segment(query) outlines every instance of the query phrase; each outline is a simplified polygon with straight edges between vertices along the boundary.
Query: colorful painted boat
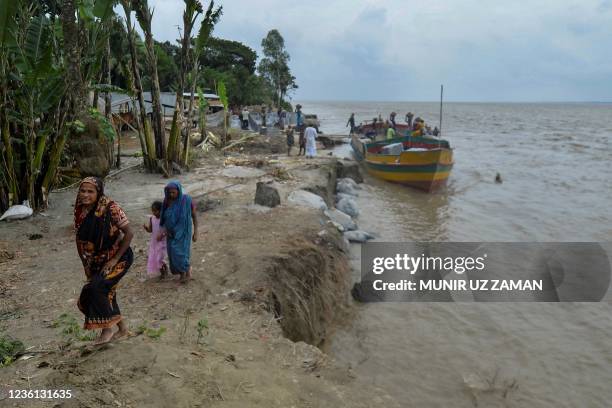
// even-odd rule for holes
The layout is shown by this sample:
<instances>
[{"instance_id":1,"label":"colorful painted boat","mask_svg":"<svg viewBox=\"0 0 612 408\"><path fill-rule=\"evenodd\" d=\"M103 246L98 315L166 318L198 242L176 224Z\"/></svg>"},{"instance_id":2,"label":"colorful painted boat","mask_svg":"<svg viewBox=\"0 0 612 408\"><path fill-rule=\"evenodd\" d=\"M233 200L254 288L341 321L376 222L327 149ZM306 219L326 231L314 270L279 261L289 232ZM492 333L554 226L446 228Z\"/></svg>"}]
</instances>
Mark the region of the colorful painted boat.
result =
<instances>
[{"instance_id":1,"label":"colorful painted boat","mask_svg":"<svg viewBox=\"0 0 612 408\"><path fill-rule=\"evenodd\" d=\"M369 139L362 139L357 135L353 135L351 139L351 145L357 160L362 161L370 174L381 179L414 187L429 192L434 190L444 185L449 177L453 166L453 152L447 140L416 136L406 136L372 143ZM397 154L383 154L383 148L395 143L401 143L404 150Z\"/></svg>"}]
</instances>

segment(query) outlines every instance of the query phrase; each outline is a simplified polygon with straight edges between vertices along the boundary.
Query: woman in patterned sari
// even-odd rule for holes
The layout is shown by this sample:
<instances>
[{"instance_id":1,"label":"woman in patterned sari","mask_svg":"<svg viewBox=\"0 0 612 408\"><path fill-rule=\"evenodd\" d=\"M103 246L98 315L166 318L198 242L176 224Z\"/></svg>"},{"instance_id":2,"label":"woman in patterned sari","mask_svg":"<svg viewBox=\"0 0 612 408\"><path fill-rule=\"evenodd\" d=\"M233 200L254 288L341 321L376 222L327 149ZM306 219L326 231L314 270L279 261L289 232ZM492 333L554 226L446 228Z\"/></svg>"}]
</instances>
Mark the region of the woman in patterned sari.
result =
<instances>
[{"instance_id":1,"label":"woman in patterned sari","mask_svg":"<svg viewBox=\"0 0 612 408\"><path fill-rule=\"evenodd\" d=\"M104 184L99 178L87 177L81 181L74 211L77 249L85 271L87 282L83 287L78 302L78 307L85 316L84 328L90 330L103 329L94 344L101 344L127 335L128 331L117 304L116 291L119 281L127 272L133 261L133 253L130 247L133 234L126 216L121 207L104 195ZM115 325L119 328L115 333L112 329Z\"/></svg>"},{"instance_id":2,"label":"woman in patterned sari","mask_svg":"<svg viewBox=\"0 0 612 408\"><path fill-rule=\"evenodd\" d=\"M196 242L198 234L198 226L195 206L190 196L183 193L181 184L177 181L172 181L164 189L165 198L163 202L160 224L164 230L163 234L167 239L167 248L170 270L172 274L180 274L180 282L185 283L192 278L192 270L190 262L191 241Z\"/></svg>"}]
</instances>

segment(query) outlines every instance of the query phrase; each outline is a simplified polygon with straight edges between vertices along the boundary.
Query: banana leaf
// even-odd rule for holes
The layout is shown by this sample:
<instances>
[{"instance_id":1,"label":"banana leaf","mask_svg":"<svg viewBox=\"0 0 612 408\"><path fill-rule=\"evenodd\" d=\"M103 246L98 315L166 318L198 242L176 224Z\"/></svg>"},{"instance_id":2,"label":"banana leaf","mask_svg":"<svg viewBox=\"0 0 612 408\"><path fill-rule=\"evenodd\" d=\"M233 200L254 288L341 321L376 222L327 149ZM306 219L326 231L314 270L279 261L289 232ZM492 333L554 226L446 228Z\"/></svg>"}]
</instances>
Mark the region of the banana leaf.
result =
<instances>
[{"instance_id":1,"label":"banana leaf","mask_svg":"<svg viewBox=\"0 0 612 408\"><path fill-rule=\"evenodd\" d=\"M16 26L15 16L19 7L21 0L0 0L0 47L4 46L13 37Z\"/></svg>"},{"instance_id":2,"label":"banana leaf","mask_svg":"<svg viewBox=\"0 0 612 408\"><path fill-rule=\"evenodd\" d=\"M114 14L113 8L116 3L116 0L96 0L95 5L93 11L93 15L98 18L104 21L110 17Z\"/></svg>"}]
</instances>

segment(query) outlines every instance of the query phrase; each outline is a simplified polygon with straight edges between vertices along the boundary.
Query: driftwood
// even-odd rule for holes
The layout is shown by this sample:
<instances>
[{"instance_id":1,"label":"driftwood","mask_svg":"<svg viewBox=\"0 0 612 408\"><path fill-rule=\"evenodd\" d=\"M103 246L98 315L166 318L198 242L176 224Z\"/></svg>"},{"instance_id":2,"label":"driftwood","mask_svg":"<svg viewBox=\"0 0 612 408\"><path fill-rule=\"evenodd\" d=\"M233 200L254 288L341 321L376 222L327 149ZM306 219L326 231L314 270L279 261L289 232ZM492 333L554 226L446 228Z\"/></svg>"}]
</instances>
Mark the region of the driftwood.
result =
<instances>
[{"instance_id":1,"label":"driftwood","mask_svg":"<svg viewBox=\"0 0 612 408\"><path fill-rule=\"evenodd\" d=\"M249 140L258 136L260 136L258 134L254 134L252 135L248 135L238 140L223 148L222 150L226 150L243 143Z\"/></svg>"},{"instance_id":2,"label":"driftwood","mask_svg":"<svg viewBox=\"0 0 612 408\"><path fill-rule=\"evenodd\" d=\"M104 178L107 179L117 175L126 171L137 167L142 165L143 164L139 163L116 171L111 173ZM77 185L82 181L80 180L68 186L58 189L50 191L52 192L60 192L65 191Z\"/></svg>"}]
</instances>

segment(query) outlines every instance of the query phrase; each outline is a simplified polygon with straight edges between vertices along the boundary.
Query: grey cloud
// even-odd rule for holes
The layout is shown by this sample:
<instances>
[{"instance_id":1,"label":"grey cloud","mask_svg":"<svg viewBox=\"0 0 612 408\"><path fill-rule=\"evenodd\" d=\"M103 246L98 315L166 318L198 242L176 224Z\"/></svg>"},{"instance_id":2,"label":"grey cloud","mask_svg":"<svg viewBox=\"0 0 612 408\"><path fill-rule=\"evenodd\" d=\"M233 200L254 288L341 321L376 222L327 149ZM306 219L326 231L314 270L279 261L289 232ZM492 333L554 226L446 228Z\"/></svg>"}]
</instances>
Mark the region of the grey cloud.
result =
<instances>
[{"instance_id":1,"label":"grey cloud","mask_svg":"<svg viewBox=\"0 0 612 408\"><path fill-rule=\"evenodd\" d=\"M299 99L434 100L440 83L445 83L450 100L610 100L612 93L612 57L610 42L612 35L612 0L519 0L511 2L498 2L435 0L428 2L407 2L403 0L346 0L299 2L273 0L220 2L224 7L224 14L216 30L216 35L243 42L260 53L260 41L269 29L277 27L283 35L292 58L291 67L300 87L295 97ZM178 36L176 26L181 24L182 0L149 0L156 8L154 30L158 39L172 41Z\"/></svg>"}]
</instances>

